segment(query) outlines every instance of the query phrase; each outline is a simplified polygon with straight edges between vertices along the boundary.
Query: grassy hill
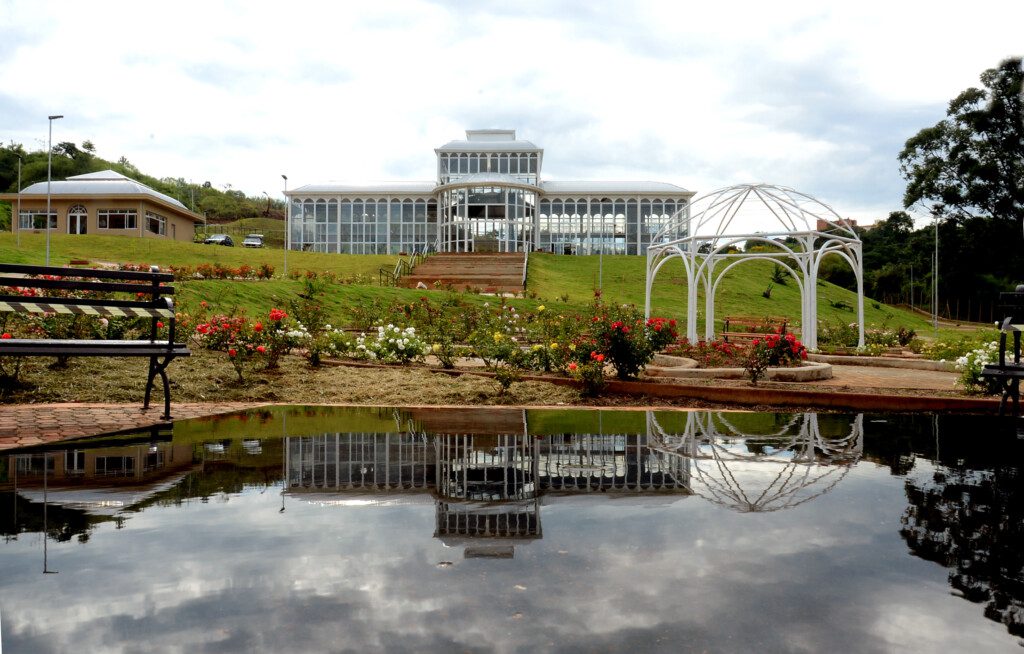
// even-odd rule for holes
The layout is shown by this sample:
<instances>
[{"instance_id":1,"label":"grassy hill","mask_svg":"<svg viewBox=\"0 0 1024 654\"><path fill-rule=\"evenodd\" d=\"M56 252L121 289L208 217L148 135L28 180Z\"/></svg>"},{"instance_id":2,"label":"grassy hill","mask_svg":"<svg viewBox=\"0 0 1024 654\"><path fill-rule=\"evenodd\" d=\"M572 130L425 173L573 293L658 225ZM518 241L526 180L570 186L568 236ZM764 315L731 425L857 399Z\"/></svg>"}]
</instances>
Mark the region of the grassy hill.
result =
<instances>
[{"instance_id":1,"label":"grassy hill","mask_svg":"<svg viewBox=\"0 0 1024 654\"><path fill-rule=\"evenodd\" d=\"M269 281L196 280L178 283L178 304L187 307L205 299L217 310L243 309L250 313L262 313L273 305L281 306L301 289L297 281L283 278L284 250L270 248L250 249L111 236L51 234L51 264L64 265L75 259L109 263L124 262L179 266L206 263L237 267L245 263L255 267L264 262L274 265L277 276ZM343 321L350 308L376 301L411 302L432 291L377 287L377 270L382 266L393 267L398 257L391 255L338 255L293 251L288 253L289 271L330 271L345 279L361 276L367 283L334 285L325 301L329 314ZM598 256L562 256L538 253L530 256L527 291L531 297L513 302L524 309L543 303L551 309L582 310L591 302L598 280ZM772 263L756 260L734 268L722 284L716 297L716 315L719 320L726 315L777 315L800 321L800 297L794 280L773 286L770 300L761 296L771 280ZM645 258L633 256L607 256L603 258L603 296L607 303L630 303L643 306ZM653 313L681 320L685 318L685 275L680 262L672 262L661 271L654 287ZM22 234L19 248L12 234L0 234L0 262L39 264L44 262L45 235ZM819 319L855 322L857 312L834 305L856 306L856 294L823 281L819 286ZM923 317L865 299L865 318L869 326L904 326L923 332L929 325ZM478 303L494 300L486 296L464 295L467 300ZM699 301L701 315L704 307L702 294Z\"/></svg>"},{"instance_id":2,"label":"grassy hill","mask_svg":"<svg viewBox=\"0 0 1024 654\"><path fill-rule=\"evenodd\" d=\"M760 316L785 316L797 322L800 318L800 293L795 281L791 279L784 285L772 282L773 263L761 260L741 264L728 273L718 289L715 305L716 322L729 315ZM570 257L539 253L530 255L528 289L545 298L568 296L571 303L587 303L593 296L593 289L598 287L599 261L598 256L578 256ZM602 283L604 297L610 302L643 305L646 258L635 256L604 256ZM660 270L653 289L652 313L680 318L685 317L686 277L681 261L672 261ZM818 315L820 320L850 322L856 322L856 294L827 282L818 282ZM904 326L920 331L928 327L927 320L918 315L865 298L865 322L870 326ZM704 314L704 293L700 291L698 299L699 316ZM761 295L773 283L770 299ZM838 308L845 304L851 309Z\"/></svg>"}]
</instances>

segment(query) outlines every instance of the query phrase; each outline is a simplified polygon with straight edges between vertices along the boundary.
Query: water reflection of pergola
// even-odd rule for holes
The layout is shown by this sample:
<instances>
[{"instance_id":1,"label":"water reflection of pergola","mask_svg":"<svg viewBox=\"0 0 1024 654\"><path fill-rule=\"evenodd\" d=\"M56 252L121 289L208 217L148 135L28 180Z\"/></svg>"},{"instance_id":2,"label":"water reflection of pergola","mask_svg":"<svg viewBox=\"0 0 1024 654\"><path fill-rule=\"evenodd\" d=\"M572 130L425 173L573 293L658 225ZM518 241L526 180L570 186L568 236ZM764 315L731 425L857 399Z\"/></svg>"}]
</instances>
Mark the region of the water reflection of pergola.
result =
<instances>
[{"instance_id":1,"label":"water reflection of pergola","mask_svg":"<svg viewBox=\"0 0 1024 654\"><path fill-rule=\"evenodd\" d=\"M769 260L788 271L800 292L802 340L809 349L817 349L817 282L821 261L832 253L850 264L857 284L857 316L859 328L859 345L864 346L863 274L862 244L858 235L830 206L810 196L786 187L763 184L741 184L717 190L699 197L685 210L676 213L655 236L647 250L645 312L650 317L653 285L658 272L670 261L676 258L682 262L687 282L687 306L686 335L692 341L697 341L698 293L702 291L705 297L704 340L714 339L715 297L719 286L728 272L741 263L759 259Z\"/></svg>"},{"instance_id":2,"label":"water reflection of pergola","mask_svg":"<svg viewBox=\"0 0 1024 654\"><path fill-rule=\"evenodd\" d=\"M859 414L853 418L846 432L837 436L824 436L817 414L807 413L796 414L775 430L762 433L745 433L724 414L715 412L690 412L683 433L666 433L653 412L648 412L648 432L652 450L663 456L679 477L687 476L691 492L715 503L742 512L768 512L792 508L827 493L839 483L859 460L863 451L863 416Z\"/></svg>"}]
</instances>

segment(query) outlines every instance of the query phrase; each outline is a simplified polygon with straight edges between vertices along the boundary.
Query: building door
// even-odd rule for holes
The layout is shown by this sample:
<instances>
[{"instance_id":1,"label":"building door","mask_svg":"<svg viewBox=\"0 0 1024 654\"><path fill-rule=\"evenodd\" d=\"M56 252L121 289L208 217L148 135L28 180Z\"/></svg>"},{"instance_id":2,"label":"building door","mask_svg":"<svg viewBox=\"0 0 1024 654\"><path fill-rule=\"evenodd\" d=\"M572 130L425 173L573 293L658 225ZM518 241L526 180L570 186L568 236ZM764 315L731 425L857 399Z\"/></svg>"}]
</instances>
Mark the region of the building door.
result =
<instances>
[{"instance_id":1,"label":"building door","mask_svg":"<svg viewBox=\"0 0 1024 654\"><path fill-rule=\"evenodd\" d=\"M83 205L75 205L68 211L68 234L87 234L87 212Z\"/></svg>"}]
</instances>

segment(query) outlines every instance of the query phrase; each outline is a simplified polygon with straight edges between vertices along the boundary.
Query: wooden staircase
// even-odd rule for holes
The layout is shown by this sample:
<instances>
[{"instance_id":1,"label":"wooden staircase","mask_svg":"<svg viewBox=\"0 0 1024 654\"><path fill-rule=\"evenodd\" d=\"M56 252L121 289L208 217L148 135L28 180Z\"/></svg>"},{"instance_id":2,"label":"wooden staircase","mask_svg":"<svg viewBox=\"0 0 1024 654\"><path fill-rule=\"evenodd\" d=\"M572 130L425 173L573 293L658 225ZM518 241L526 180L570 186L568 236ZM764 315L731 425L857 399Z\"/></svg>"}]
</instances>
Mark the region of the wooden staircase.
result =
<instances>
[{"instance_id":1,"label":"wooden staircase","mask_svg":"<svg viewBox=\"0 0 1024 654\"><path fill-rule=\"evenodd\" d=\"M404 287L414 288L422 282L429 289L451 286L459 290L468 289L491 293L521 293L524 289L526 258L525 253L479 253L439 253L431 255L413 269L410 274L403 276L398 283Z\"/></svg>"}]
</instances>

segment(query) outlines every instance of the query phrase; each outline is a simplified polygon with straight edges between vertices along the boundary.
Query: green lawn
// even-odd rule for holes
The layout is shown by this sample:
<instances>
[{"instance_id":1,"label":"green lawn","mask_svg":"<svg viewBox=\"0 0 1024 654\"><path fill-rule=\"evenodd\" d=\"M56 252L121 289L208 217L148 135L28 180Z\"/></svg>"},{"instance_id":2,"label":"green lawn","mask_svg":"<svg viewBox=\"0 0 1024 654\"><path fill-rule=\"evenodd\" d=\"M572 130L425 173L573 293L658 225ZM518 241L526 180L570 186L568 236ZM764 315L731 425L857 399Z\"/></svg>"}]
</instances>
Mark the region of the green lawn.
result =
<instances>
[{"instance_id":1,"label":"green lawn","mask_svg":"<svg viewBox=\"0 0 1024 654\"><path fill-rule=\"evenodd\" d=\"M263 313L273 306L283 306L301 290L299 282L282 278L285 251L271 248L257 249L234 248L129 237L51 234L51 264L64 265L75 258L92 262L131 262L164 266L215 263L235 267L245 264L255 267L265 262L274 266L278 277L268 281L191 281L178 283L179 304L187 309L204 299L218 312L241 308L251 315ZM330 271L345 279L361 274L368 284L339 284L331 286L326 301L329 314L342 323L351 308L375 301L409 302L438 291L376 287L378 269L382 266L394 267L397 255L340 255L289 251L289 271ZM590 303L598 283L598 256L562 256L540 253L529 256L528 293L536 298L513 301L524 309L544 303L551 310L580 311ZM774 285L770 300L761 296L771 280L772 262L753 261L734 268L719 288L716 300L716 318L732 315L778 315L800 321L799 293L794 282ZM605 302L643 305L645 258L636 256L604 256L602 282ZM685 275L680 262L674 261L663 268L654 286L653 313L682 320L685 316ZM23 234L19 248L12 233L0 234L0 262L42 264L44 260L45 235ZM905 326L923 333L930 330L925 318L865 299L865 316L868 326ZM855 308L856 294L824 282L819 287L819 317L824 320L856 321L855 310L834 308L829 302L844 302ZM462 297L475 304L494 300L490 297L466 294ZM702 316L705 304L701 294L698 310Z\"/></svg>"},{"instance_id":2,"label":"green lawn","mask_svg":"<svg viewBox=\"0 0 1024 654\"><path fill-rule=\"evenodd\" d=\"M82 236L51 233L51 265L65 265L72 260L85 260L96 263L107 262L128 262L160 265L194 266L201 263L219 264L235 267L245 264L255 267L264 262L271 264L279 276L283 273L285 250L271 248L253 249L239 247L227 247L189 243L150 238L86 235ZM287 255L288 271L301 270L330 271L344 278L360 274L376 281L378 268L388 266L393 268L399 257L395 255L336 255L319 253L290 251ZM0 238L0 262L43 265L45 259L45 234L21 234L19 248L15 236L9 233L1 233Z\"/></svg>"},{"instance_id":3,"label":"green lawn","mask_svg":"<svg viewBox=\"0 0 1024 654\"><path fill-rule=\"evenodd\" d=\"M761 296L771 281L773 265L770 261L752 261L740 265L729 272L718 288L715 305L716 322L729 315L787 317L798 323L800 319L800 292L792 278L784 285L774 283L769 300ZM576 304L589 302L598 285L599 256L562 256L550 254L531 254L527 288L546 300L568 295L570 302ZM604 298L610 302L643 305L646 257L620 255L603 257L602 285ZM653 289L652 314L685 318L686 278L682 263L677 260L667 263L659 273ZM818 315L820 320L840 320L848 324L856 321L856 293L822 281L818 288ZM873 301L865 297L865 321L870 326L905 326L920 331L927 329L929 323L921 317L900 309L880 304L875 308ZM704 295L701 291L698 300L699 316L704 314ZM831 302L844 302L854 309L835 308Z\"/></svg>"}]
</instances>

